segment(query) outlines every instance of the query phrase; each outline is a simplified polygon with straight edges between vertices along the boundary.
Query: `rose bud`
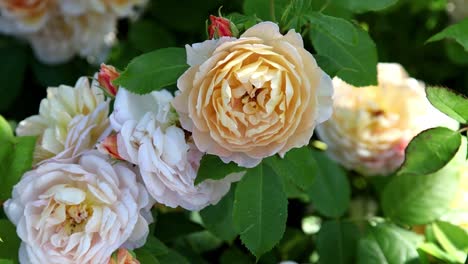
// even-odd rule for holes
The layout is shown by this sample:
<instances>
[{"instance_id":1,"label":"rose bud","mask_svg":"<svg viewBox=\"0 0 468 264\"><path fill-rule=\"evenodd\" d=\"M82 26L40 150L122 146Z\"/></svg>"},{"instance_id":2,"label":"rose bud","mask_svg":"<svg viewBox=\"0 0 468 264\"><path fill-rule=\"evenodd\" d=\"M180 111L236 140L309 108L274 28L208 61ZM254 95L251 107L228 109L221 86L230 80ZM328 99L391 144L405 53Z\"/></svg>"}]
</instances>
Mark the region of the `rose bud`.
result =
<instances>
[{"instance_id":1,"label":"rose bud","mask_svg":"<svg viewBox=\"0 0 468 264\"><path fill-rule=\"evenodd\" d=\"M120 76L120 74L116 69L115 67L109 65L103 64L101 64L101 66L100 70L98 74L98 81L101 87L110 95L115 96L117 92L118 87L111 83Z\"/></svg>"},{"instance_id":2,"label":"rose bud","mask_svg":"<svg viewBox=\"0 0 468 264\"><path fill-rule=\"evenodd\" d=\"M208 27L209 38L211 39L215 38L216 39L222 37L230 37L234 36L235 37L238 33L238 31L234 24L229 20L225 18L221 17L217 17L212 15L210 15L210 20L211 24Z\"/></svg>"},{"instance_id":3,"label":"rose bud","mask_svg":"<svg viewBox=\"0 0 468 264\"><path fill-rule=\"evenodd\" d=\"M117 134L112 134L104 139L101 143L96 146L101 153L110 155L112 158L120 160L125 160L119 155L118 151L117 142Z\"/></svg>"},{"instance_id":4,"label":"rose bud","mask_svg":"<svg viewBox=\"0 0 468 264\"><path fill-rule=\"evenodd\" d=\"M119 250L113 254L108 264L140 264L140 263L131 252L124 248L119 248Z\"/></svg>"}]
</instances>

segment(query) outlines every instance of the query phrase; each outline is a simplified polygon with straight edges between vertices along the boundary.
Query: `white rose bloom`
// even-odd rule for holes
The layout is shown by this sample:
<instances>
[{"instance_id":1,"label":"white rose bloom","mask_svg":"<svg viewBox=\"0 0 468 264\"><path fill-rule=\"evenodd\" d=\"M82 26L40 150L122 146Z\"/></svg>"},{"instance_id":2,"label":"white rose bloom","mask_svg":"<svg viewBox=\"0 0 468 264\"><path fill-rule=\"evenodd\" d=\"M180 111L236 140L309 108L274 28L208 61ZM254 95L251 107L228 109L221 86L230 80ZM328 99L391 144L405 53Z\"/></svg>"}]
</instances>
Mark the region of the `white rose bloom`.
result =
<instances>
[{"instance_id":1,"label":"white rose bloom","mask_svg":"<svg viewBox=\"0 0 468 264\"><path fill-rule=\"evenodd\" d=\"M82 0L78 1L74 0L60 0L60 6L63 13L73 15L80 15L87 12L94 12L102 14L106 14L113 13L120 17L127 17L133 15L135 11L135 8L142 6L146 4L147 0Z\"/></svg>"},{"instance_id":2,"label":"white rose bloom","mask_svg":"<svg viewBox=\"0 0 468 264\"><path fill-rule=\"evenodd\" d=\"M31 171L26 173L18 184L14 188L12 198L5 202L4 207L7 216L17 227L17 232L22 241L19 255L21 264L52 263L66 264L79 263L91 263L95 264L108 263L111 254L121 246L131 249L143 245L149 232L148 225L152 220L148 211L150 204L149 197L143 185L138 183L136 174L122 163L111 165L102 157L92 151L83 155L77 164L46 163Z\"/></svg>"},{"instance_id":3,"label":"white rose bloom","mask_svg":"<svg viewBox=\"0 0 468 264\"><path fill-rule=\"evenodd\" d=\"M404 159L404 151L407 145L415 135L426 129L438 126L444 126L454 129L458 128L458 123L433 107L426 98L424 84L408 76L400 64L378 63L378 86L372 86L356 88L337 78L332 79L335 90L334 105L334 112L331 119L318 127L318 133L320 137L328 146L328 154L348 169L353 169L365 175L386 175L396 170L402 163Z\"/></svg>"},{"instance_id":4,"label":"white rose bloom","mask_svg":"<svg viewBox=\"0 0 468 264\"><path fill-rule=\"evenodd\" d=\"M65 62L78 53L81 57L94 57L100 59L105 55L113 41L117 23L117 17L110 15L104 15L96 13L87 13L80 16L63 16L59 14L50 19L48 23L40 30L34 33L25 36L31 43L36 56L42 61L46 63L52 64Z\"/></svg>"},{"instance_id":5,"label":"white rose bloom","mask_svg":"<svg viewBox=\"0 0 468 264\"><path fill-rule=\"evenodd\" d=\"M74 87L63 85L56 87L48 88L47 93L47 98L43 99L40 104L39 115L32 116L20 122L16 130L17 135L22 136L38 136L37 144L34 153L34 159L35 163L52 158L56 160L61 160L72 159L87 150L93 148L97 141L101 139L107 135L110 129L108 118L109 108L109 101L106 101L102 91L98 88L90 85L87 77L81 77Z\"/></svg>"},{"instance_id":6,"label":"white rose bloom","mask_svg":"<svg viewBox=\"0 0 468 264\"><path fill-rule=\"evenodd\" d=\"M186 136L183 130L175 125L177 116L171 106L173 96L167 91L156 91L142 96L133 94L124 89L120 88L117 94L114 106L114 111L110 118L112 126L118 132L117 139L117 146L120 157L138 165L144 182L148 191L156 201L171 207L180 206L189 210L199 210L211 204L217 203L228 191L232 182L239 180L242 174L232 174L219 181L207 180L195 186L194 184L202 154Z\"/></svg>"}]
</instances>

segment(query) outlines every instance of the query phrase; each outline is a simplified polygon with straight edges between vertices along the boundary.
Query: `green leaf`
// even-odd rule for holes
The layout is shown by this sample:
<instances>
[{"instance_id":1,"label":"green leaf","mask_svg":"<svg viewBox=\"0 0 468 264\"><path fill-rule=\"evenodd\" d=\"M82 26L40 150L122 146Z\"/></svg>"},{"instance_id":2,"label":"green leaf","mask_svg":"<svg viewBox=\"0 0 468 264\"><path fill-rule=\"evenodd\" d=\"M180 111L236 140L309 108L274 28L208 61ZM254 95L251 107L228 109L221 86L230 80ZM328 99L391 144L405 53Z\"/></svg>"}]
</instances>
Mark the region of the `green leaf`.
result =
<instances>
[{"instance_id":1,"label":"green leaf","mask_svg":"<svg viewBox=\"0 0 468 264\"><path fill-rule=\"evenodd\" d=\"M466 260L466 252L468 252L468 232L462 228L459 227L446 222L438 222L433 224L433 231L436 238L438 242L447 253L459 262L462 263Z\"/></svg>"},{"instance_id":2,"label":"green leaf","mask_svg":"<svg viewBox=\"0 0 468 264\"><path fill-rule=\"evenodd\" d=\"M204 209L200 211L200 215L203 221L204 226L211 232L219 238L223 240L228 242L232 242L238 234L234 228L233 219L233 208L235 187L231 186L229 193L221 199L221 200L218 204L209 206Z\"/></svg>"},{"instance_id":3,"label":"green leaf","mask_svg":"<svg viewBox=\"0 0 468 264\"><path fill-rule=\"evenodd\" d=\"M188 218L185 214L181 213L173 212L168 213L164 213L158 214L158 220L156 224L155 231L155 235L164 242L171 241L185 235L204 230L203 229L202 226L191 221ZM171 228L177 225L177 228Z\"/></svg>"},{"instance_id":4,"label":"green leaf","mask_svg":"<svg viewBox=\"0 0 468 264\"><path fill-rule=\"evenodd\" d=\"M169 253L161 256L158 259L159 263L162 264L175 264L173 263L182 264L190 264L190 262L183 256L176 251L171 249L169 249Z\"/></svg>"},{"instance_id":5,"label":"green leaf","mask_svg":"<svg viewBox=\"0 0 468 264\"><path fill-rule=\"evenodd\" d=\"M441 249L438 245L431 243L424 243L419 246L419 250L421 250L426 253L440 260L450 263L456 263L457 259ZM464 262L459 262L462 263Z\"/></svg>"},{"instance_id":6,"label":"green leaf","mask_svg":"<svg viewBox=\"0 0 468 264\"><path fill-rule=\"evenodd\" d=\"M151 251L150 251L146 249L142 248L140 249L136 249L135 252L137 260L142 264L160 264L159 260L158 259L155 255L153 255Z\"/></svg>"},{"instance_id":7,"label":"green leaf","mask_svg":"<svg viewBox=\"0 0 468 264\"><path fill-rule=\"evenodd\" d=\"M313 153L311 149L307 146L300 148L295 148L287 152L284 158L280 158L277 154L265 160L266 164L271 167L276 174L288 180L294 184L300 189L304 190L309 189L312 185L314 181L314 177L317 171L317 166L316 162L313 157Z\"/></svg>"},{"instance_id":8,"label":"green leaf","mask_svg":"<svg viewBox=\"0 0 468 264\"><path fill-rule=\"evenodd\" d=\"M427 97L431 103L433 105L442 112L446 114L461 123L468 123L468 98L461 94L459 94L454 91L445 88L439 87L427 87L426 90Z\"/></svg>"},{"instance_id":9,"label":"green leaf","mask_svg":"<svg viewBox=\"0 0 468 264\"><path fill-rule=\"evenodd\" d=\"M258 258L265 253L272 249L274 245L278 243L282 237L285 229L287 216L287 198L281 186L281 181L279 177L270 167L263 163L256 167L248 170L246 174L236 187L233 215L234 224L237 230L240 234L240 237L245 246Z\"/></svg>"},{"instance_id":10,"label":"green leaf","mask_svg":"<svg viewBox=\"0 0 468 264\"><path fill-rule=\"evenodd\" d=\"M276 247L281 256L281 259L302 259L306 257L310 254L310 248L313 246L313 242L311 236L306 235L301 230L290 227L287 227L283 237L280 242L278 246Z\"/></svg>"},{"instance_id":11,"label":"green leaf","mask_svg":"<svg viewBox=\"0 0 468 264\"><path fill-rule=\"evenodd\" d=\"M323 153L314 150L314 156L318 166L318 170L313 185L308 191L310 199L317 210L324 215L330 217L340 217L345 213L349 205L350 199L350 185L344 170L331 160Z\"/></svg>"},{"instance_id":12,"label":"green leaf","mask_svg":"<svg viewBox=\"0 0 468 264\"><path fill-rule=\"evenodd\" d=\"M426 175L422 174L398 174L385 188L382 195L382 205L385 215L397 222L409 225L425 224L436 220L448 211L458 189L459 175L460 166L465 162L467 150L466 139L464 138L457 154L446 166L434 173Z\"/></svg>"},{"instance_id":13,"label":"green leaf","mask_svg":"<svg viewBox=\"0 0 468 264\"><path fill-rule=\"evenodd\" d=\"M150 235L148 237L144 246L140 248L135 250L136 254L140 250L145 250L149 252L151 252L152 255L156 257L164 255L169 253L169 250L166 245L163 244L160 240L155 237Z\"/></svg>"},{"instance_id":14,"label":"green leaf","mask_svg":"<svg viewBox=\"0 0 468 264\"><path fill-rule=\"evenodd\" d=\"M359 241L358 250L358 264L408 264L419 263L418 258L417 246L422 240L422 238L411 232L390 224L380 224L374 227L371 227L367 235Z\"/></svg>"},{"instance_id":15,"label":"green leaf","mask_svg":"<svg viewBox=\"0 0 468 264\"><path fill-rule=\"evenodd\" d=\"M357 13L361 13L369 11L376 11L384 9L391 6L395 4L399 0L334 0L333 3L337 5L341 6L353 12Z\"/></svg>"},{"instance_id":16,"label":"green leaf","mask_svg":"<svg viewBox=\"0 0 468 264\"><path fill-rule=\"evenodd\" d=\"M243 4L243 10L246 15L255 15L265 21L271 21L275 22L279 20L290 0L274 0L276 1L268 0L245 0Z\"/></svg>"},{"instance_id":17,"label":"green leaf","mask_svg":"<svg viewBox=\"0 0 468 264\"><path fill-rule=\"evenodd\" d=\"M144 54L132 60L126 69L114 83L121 86L134 93L139 94L143 94L158 90L167 86L174 84L180 76L188 67L186 60L185 49L181 48L164 48L148 53Z\"/></svg>"},{"instance_id":18,"label":"green leaf","mask_svg":"<svg viewBox=\"0 0 468 264\"><path fill-rule=\"evenodd\" d=\"M342 19L316 15L312 21L310 35L313 45L319 56L325 56L334 61L338 62L341 67L337 73L339 77L348 83L357 86L365 86L377 84L377 53L375 44L368 34L358 26L353 25L353 30L350 30L350 23Z\"/></svg>"},{"instance_id":19,"label":"green leaf","mask_svg":"<svg viewBox=\"0 0 468 264\"><path fill-rule=\"evenodd\" d=\"M2 59L2 63L0 63L0 83L7 84L0 86L0 113L8 110L15 100L20 94L22 90L28 58L28 54L27 50L23 44L17 41L7 39L6 41L0 44L0 56Z\"/></svg>"},{"instance_id":20,"label":"green leaf","mask_svg":"<svg viewBox=\"0 0 468 264\"><path fill-rule=\"evenodd\" d=\"M436 34L427 40L427 42L431 42L440 40L445 38L449 38L453 39L457 42L464 47L465 51L467 51L468 53L468 18L465 18L465 19L458 23L450 26L446 28L440 32Z\"/></svg>"},{"instance_id":21,"label":"green leaf","mask_svg":"<svg viewBox=\"0 0 468 264\"><path fill-rule=\"evenodd\" d=\"M129 40L134 47L143 52L149 52L156 49L169 47L175 45L175 40L174 36L163 27L160 26L151 20L140 20L130 25L129 36Z\"/></svg>"},{"instance_id":22,"label":"green leaf","mask_svg":"<svg viewBox=\"0 0 468 264\"><path fill-rule=\"evenodd\" d=\"M323 71L325 71L328 75L332 77L336 76L339 71L344 67L338 63L338 62L327 56L315 54L314 57L315 58L317 63Z\"/></svg>"},{"instance_id":23,"label":"green leaf","mask_svg":"<svg viewBox=\"0 0 468 264\"><path fill-rule=\"evenodd\" d=\"M414 137L405 150L405 161L396 174L413 174L422 175L432 173L437 171L446 165L456 154L460 147L461 141L461 134L444 127L436 127L424 131Z\"/></svg>"},{"instance_id":24,"label":"green leaf","mask_svg":"<svg viewBox=\"0 0 468 264\"><path fill-rule=\"evenodd\" d=\"M220 180L232 173L241 172L246 170L246 168L240 167L234 162L224 163L218 156L206 154L202 158L195 182L196 185L208 179L215 180Z\"/></svg>"},{"instance_id":25,"label":"green leaf","mask_svg":"<svg viewBox=\"0 0 468 264\"><path fill-rule=\"evenodd\" d=\"M220 263L223 264L240 264L238 263L247 264L254 264L254 262L250 257L250 256L243 253L242 251L235 247L230 247L230 248L223 252L223 253L220 258Z\"/></svg>"},{"instance_id":26,"label":"green leaf","mask_svg":"<svg viewBox=\"0 0 468 264\"><path fill-rule=\"evenodd\" d=\"M218 248L221 246L223 242L218 238L208 231L206 230L198 232L187 235L184 239L189 243L191 249L195 253L199 255L205 252L213 250Z\"/></svg>"},{"instance_id":27,"label":"green leaf","mask_svg":"<svg viewBox=\"0 0 468 264\"><path fill-rule=\"evenodd\" d=\"M317 251L320 257L319 263L326 264L346 264L355 262L355 257L359 236L359 230L353 223L334 220L332 221L328 221L323 223L317 237Z\"/></svg>"},{"instance_id":28,"label":"green leaf","mask_svg":"<svg viewBox=\"0 0 468 264\"><path fill-rule=\"evenodd\" d=\"M0 259L12 260L16 263L18 263L18 254L21 241L16 233L16 227L9 221L5 219L0 219L0 237L3 242L0 242Z\"/></svg>"},{"instance_id":29,"label":"green leaf","mask_svg":"<svg viewBox=\"0 0 468 264\"><path fill-rule=\"evenodd\" d=\"M23 174L32 167L33 155L36 139L36 137L30 136L20 137L15 138L11 148L11 152L0 160L0 175L3 175L0 178L0 200L5 200L9 198L13 187L20 179Z\"/></svg>"},{"instance_id":30,"label":"green leaf","mask_svg":"<svg viewBox=\"0 0 468 264\"><path fill-rule=\"evenodd\" d=\"M0 149L0 165L4 159L5 159L7 155L11 155L12 150L14 141L14 137L13 132L8 122L1 116L0 117L0 146L2 146Z\"/></svg>"},{"instance_id":31,"label":"green leaf","mask_svg":"<svg viewBox=\"0 0 468 264\"><path fill-rule=\"evenodd\" d=\"M302 27L308 23L307 15L311 13L313 9L312 0L292 0L285 8L282 14L280 22L280 27L282 31L286 31L291 29L295 29L297 33L298 32L302 32Z\"/></svg>"}]
</instances>

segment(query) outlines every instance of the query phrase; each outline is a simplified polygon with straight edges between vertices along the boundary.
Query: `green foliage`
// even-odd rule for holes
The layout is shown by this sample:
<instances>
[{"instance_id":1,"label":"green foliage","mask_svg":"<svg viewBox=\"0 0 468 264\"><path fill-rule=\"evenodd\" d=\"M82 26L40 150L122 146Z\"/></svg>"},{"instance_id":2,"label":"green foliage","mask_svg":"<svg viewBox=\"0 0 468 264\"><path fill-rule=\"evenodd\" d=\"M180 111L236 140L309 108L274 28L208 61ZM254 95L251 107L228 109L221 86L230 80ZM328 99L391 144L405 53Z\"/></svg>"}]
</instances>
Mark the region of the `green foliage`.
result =
<instances>
[{"instance_id":1,"label":"green foliage","mask_svg":"<svg viewBox=\"0 0 468 264\"><path fill-rule=\"evenodd\" d=\"M128 90L134 93L141 94L149 93L156 90L159 90L170 85L175 84L180 75L188 68L186 61L185 50L181 48L164 48L148 53L142 55L132 60L126 69L114 83L124 87Z\"/></svg>"},{"instance_id":2,"label":"green foliage","mask_svg":"<svg viewBox=\"0 0 468 264\"><path fill-rule=\"evenodd\" d=\"M419 263L418 258L417 246L422 240L422 238L415 234L391 224L382 223L375 226L370 227L366 236L359 241L357 264L380 264L384 263L389 264L414 264Z\"/></svg>"},{"instance_id":3,"label":"green foliage","mask_svg":"<svg viewBox=\"0 0 468 264\"><path fill-rule=\"evenodd\" d=\"M9 39L3 38L0 35L0 56L2 59L2 63L0 63L0 83L2 84L0 87L0 111L4 111L11 107L14 101L19 95L21 92L27 64L27 53L25 53L25 46L14 42Z\"/></svg>"},{"instance_id":4,"label":"green foliage","mask_svg":"<svg viewBox=\"0 0 468 264\"><path fill-rule=\"evenodd\" d=\"M326 216L335 218L343 215L349 207L350 197L350 186L344 170L335 163L325 156L326 154L315 151L314 156L318 166L318 168L314 182L311 188L308 190L309 196L314 205L319 212Z\"/></svg>"},{"instance_id":5,"label":"green foliage","mask_svg":"<svg viewBox=\"0 0 468 264\"><path fill-rule=\"evenodd\" d=\"M245 171L246 169L238 166L234 162L224 163L218 156L206 154L201 160L199 169L197 173L197 177L195 180L195 184L198 184L205 180L209 179L214 180L220 180L232 173L235 173Z\"/></svg>"},{"instance_id":6,"label":"green foliage","mask_svg":"<svg viewBox=\"0 0 468 264\"><path fill-rule=\"evenodd\" d=\"M13 263L18 263L18 253L20 245L20 240L16 234L16 228L12 223L5 219L0 219L0 261L4 260L5 261L10 261Z\"/></svg>"},{"instance_id":7,"label":"green foliage","mask_svg":"<svg viewBox=\"0 0 468 264\"><path fill-rule=\"evenodd\" d=\"M457 42L464 47L465 51L467 51L468 53L468 34L465 32L468 32L468 18L465 18L465 19L458 23L450 26L428 39L427 42L431 42L440 40L446 38L454 39Z\"/></svg>"},{"instance_id":8,"label":"green foliage","mask_svg":"<svg viewBox=\"0 0 468 264\"><path fill-rule=\"evenodd\" d=\"M325 264L343 264L354 263L359 237L359 230L352 222L348 222L336 220L331 220L323 223L317 237L317 250L320 257L320 263Z\"/></svg>"},{"instance_id":9,"label":"green foliage","mask_svg":"<svg viewBox=\"0 0 468 264\"><path fill-rule=\"evenodd\" d=\"M458 150L459 150L462 138L459 133L444 127L436 127L422 132L415 137L413 139L407 147L405 153L405 160L398 172L398 174L411 174L422 175L432 173L437 171L443 167L454 157Z\"/></svg>"},{"instance_id":10,"label":"green foliage","mask_svg":"<svg viewBox=\"0 0 468 264\"><path fill-rule=\"evenodd\" d=\"M343 19L330 17L316 13L311 19L310 37L313 45L318 54L325 57L334 62L334 68L338 68L336 75L345 81L356 86L364 86L377 84L377 56L376 47L373 41L365 31L358 26L353 25ZM327 72L331 75L335 72Z\"/></svg>"},{"instance_id":11,"label":"green foliage","mask_svg":"<svg viewBox=\"0 0 468 264\"><path fill-rule=\"evenodd\" d=\"M317 170L317 165L314 159L312 150L307 146L293 149L286 154L284 158L281 158L277 155L274 156L265 160L266 164L272 168L275 173L287 181L295 185L299 189L304 191L308 189L313 185L314 181L314 177Z\"/></svg>"},{"instance_id":12,"label":"green foliage","mask_svg":"<svg viewBox=\"0 0 468 264\"><path fill-rule=\"evenodd\" d=\"M395 4L398 0L334 0L333 3L337 5L341 6L353 12L357 13L361 13L369 11L375 11L384 9L389 7Z\"/></svg>"},{"instance_id":13,"label":"green foliage","mask_svg":"<svg viewBox=\"0 0 468 264\"><path fill-rule=\"evenodd\" d=\"M382 196L382 205L385 215L397 222L409 225L422 224L430 223L438 218L448 211L450 205L457 191L459 179L460 165L465 162L467 150L466 140L464 137L462 143L454 158L446 165L442 169L430 174L416 174L402 173L396 176L386 187ZM427 152L425 154L432 157L432 154ZM426 161L425 165L431 161Z\"/></svg>"},{"instance_id":14,"label":"green foliage","mask_svg":"<svg viewBox=\"0 0 468 264\"><path fill-rule=\"evenodd\" d=\"M31 168L32 164L33 155L36 139L35 137L14 137L10 125L4 118L0 116L0 146L1 144L0 153L0 200L5 200L9 198L13 187L19 180L23 174L25 172Z\"/></svg>"},{"instance_id":15,"label":"green foliage","mask_svg":"<svg viewBox=\"0 0 468 264\"><path fill-rule=\"evenodd\" d=\"M233 208L235 187L231 186L229 193L224 197L215 205L210 206L200 211L200 215L203 221L204 226L211 232L219 238L228 242L232 242L238 234L234 228L233 219Z\"/></svg>"},{"instance_id":16,"label":"green foliage","mask_svg":"<svg viewBox=\"0 0 468 264\"><path fill-rule=\"evenodd\" d=\"M272 249L275 244L282 238L285 228L287 216L287 198L281 186L281 181L278 175L268 166L263 162L256 167L247 171L243 179L237 184L235 196L233 215L234 223L236 230L240 233L240 237L245 246L258 258L265 253Z\"/></svg>"},{"instance_id":17,"label":"green foliage","mask_svg":"<svg viewBox=\"0 0 468 264\"><path fill-rule=\"evenodd\" d=\"M440 87L429 87L426 89L427 97L432 105L433 105L442 112L446 114L461 123L468 123L468 98L462 95L448 89Z\"/></svg>"},{"instance_id":18,"label":"green foliage","mask_svg":"<svg viewBox=\"0 0 468 264\"><path fill-rule=\"evenodd\" d=\"M269 0L244 0L243 6L243 10L246 15L254 15L260 18L265 21L271 21L276 22L282 17L283 11L290 1L291 0L277 0L273 1Z\"/></svg>"},{"instance_id":19,"label":"green foliage","mask_svg":"<svg viewBox=\"0 0 468 264\"><path fill-rule=\"evenodd\" d=\"M142 52L149 52L157 49L169 47L175 45L175 39L173 35L167 30L159 25L150 20L141 20L131 24L129 32L129 40L132 45L136 48Z\"/></svg>"}]
</instances>

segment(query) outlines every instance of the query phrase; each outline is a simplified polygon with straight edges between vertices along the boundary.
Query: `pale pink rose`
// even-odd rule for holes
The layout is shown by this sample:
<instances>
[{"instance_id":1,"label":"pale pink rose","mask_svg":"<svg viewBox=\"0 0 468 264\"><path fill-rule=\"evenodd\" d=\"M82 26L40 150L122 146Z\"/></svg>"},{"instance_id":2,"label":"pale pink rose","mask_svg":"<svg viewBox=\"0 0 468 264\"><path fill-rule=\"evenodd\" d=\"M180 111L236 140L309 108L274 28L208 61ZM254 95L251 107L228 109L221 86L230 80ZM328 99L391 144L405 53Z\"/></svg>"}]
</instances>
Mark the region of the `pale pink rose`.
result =
<instances>
[{"instance_id":1,"label":"pale pink rose","mask_svg":"<svg viewBox=\"0 0 468 264\"><path fill-rule=\"evenodd\" d=\"M144 186L137 182L137 175L123 163L112 165L103 157L94 152L90 152L80 157L79 163L73 164L55 163L51 162L45 163L34 170L27 172L13 190L12 198L5 202L4 207L7 216L17 227L17 233L22 242L19 254L20 262L24 264L31 263L65 264L82 263L105 264L109 262L111 254L120 247L132 249L143 245L149 232L148 225L152 220L148 211L151 204Z\"/></svg>"},{"instance_id":2,"label":"pale pink rose","mask_svg":"<svg viewBox=\"0 0 468 264\"><path fill-rule=\"evenodd\" d=\"M110 118L113 128L118 132L117 141L118 155L126 160L138 165L147 190L156 201L171 207L180 206L189 210L199 210L211 204L215 204L228 192L231 182L240 180L241 174L233 174L220 181L207 180L197 185L194 184L202 154L186 135L182 129L176 126L177 116L171 106L172 96L168 91L157 91L144 95L135 95L120 87L117 94L113 112Z\"/></svg>"},{"instance_id":3,"label":"pale pink rose","mask_svg":"<svg viewBox=\"0 0 468 264\"><path fill-rule=\"evenodd\" d=\"M0 15L4 17L5 21L1 21L0 28L0 32L11 33L9 32L15 31L24 33L36 31L43 27L53 9L54 1L50 0L0 0Z\"/></svg>"},{"instance_id":4,"label":"pale pink rose","mask_svg":"<svg viewBox=\"0 0 468 264\"><path fill-rule=\"evenodd\" d=\"M455 129L458 127L458 123L440 112L430 104L425 95L425 87L423 83L409 77L400 64L378 63L378 85L356 88L335 77L333 83L335 90L333 118L318 126L317 130L320 137L328 146L327 154L347 168L355 170L365 175L385 175L393 172L404 162L404 152L407 145L415 135L426 129L438 126L444 126Z\"/></svg>"},{"instance_id":5,"label":"pale pink rose","mask_svg":"<svg viewBox=\"0 0 468 264\"><path fill-rule=\"evenodd\" d=\"M316 125L328 119L331 114L333 89L330 78L320 69L312 55L304 49L302 37L292 29L285 36L280 33L277 25L271 22L263 22L254 26L241 35L239 39L226 37L186 46L187 52L187 61L190 67L178 80L179 93L174 100L173 104L179 115L182 127L192 133L194 141L200 151L219 156L226 162L233 161L244 167L254 167L264 158L279 153L282 157L290 149L304 146L308 144Z\"/></svg>"},{"instance_id":6,"label":"pale pink rose","mask_svg":"<svg viewBox=\"0 0 468 264\"><path fill-rule=\"evenodd\" d=\"M103 92L98 88L90 85L87 77L82 77L77 82L74 87L64 85L48 88L47 93L47 97L41 101L38 115L31 116L20 122L16 130L17 135L22 136L38 136L36 147L34 153L34 164L53 158L57 161L61 160L70 162L80 154L90 149L94 148L95 144L109 134L110 130L108 117L109 111L109 101L106 101Z\"/></svg>"}]
</instances>

